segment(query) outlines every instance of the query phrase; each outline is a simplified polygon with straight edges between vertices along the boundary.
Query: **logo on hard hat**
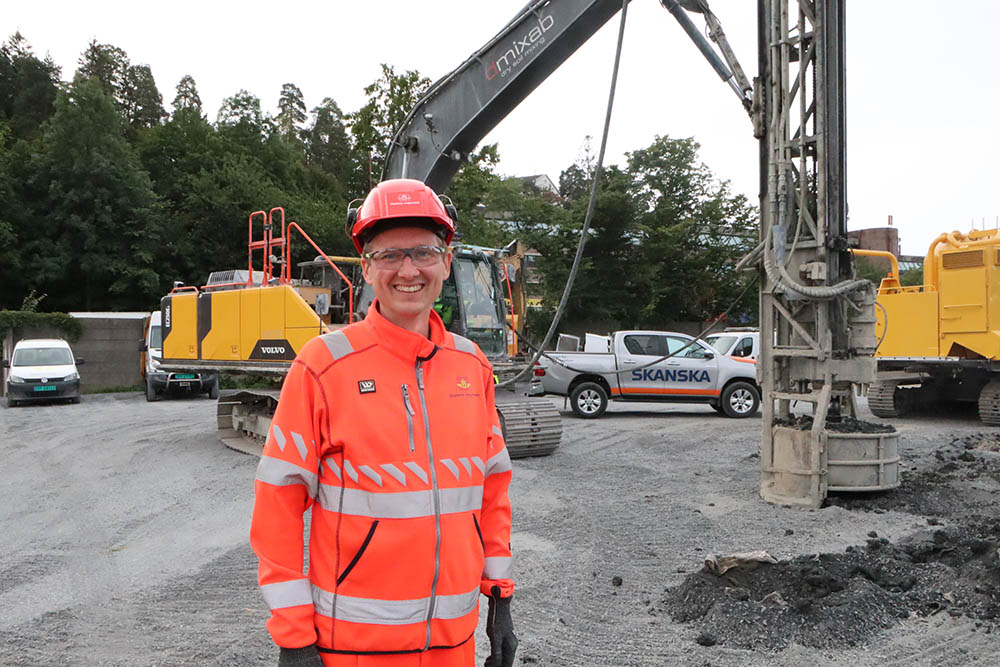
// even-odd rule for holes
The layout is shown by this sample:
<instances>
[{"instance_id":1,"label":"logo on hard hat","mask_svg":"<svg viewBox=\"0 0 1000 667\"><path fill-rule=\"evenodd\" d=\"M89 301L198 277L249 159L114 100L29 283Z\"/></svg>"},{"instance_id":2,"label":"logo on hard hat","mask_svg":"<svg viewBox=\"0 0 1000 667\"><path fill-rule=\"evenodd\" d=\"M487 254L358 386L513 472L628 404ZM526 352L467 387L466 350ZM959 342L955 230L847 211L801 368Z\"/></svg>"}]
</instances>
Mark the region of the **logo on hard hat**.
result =
<instances>
[{"instance_id":1,"label":"logo on hard hat","mask_svg":"<svg viewBox=\"0 0 1000 667\"><path fill-rule=\"evenodd\" d=\"M402 193L398 195L398 200L404 202L406 202L411 200L411 196L406 193Z\"/></svg>"}]
</instances>

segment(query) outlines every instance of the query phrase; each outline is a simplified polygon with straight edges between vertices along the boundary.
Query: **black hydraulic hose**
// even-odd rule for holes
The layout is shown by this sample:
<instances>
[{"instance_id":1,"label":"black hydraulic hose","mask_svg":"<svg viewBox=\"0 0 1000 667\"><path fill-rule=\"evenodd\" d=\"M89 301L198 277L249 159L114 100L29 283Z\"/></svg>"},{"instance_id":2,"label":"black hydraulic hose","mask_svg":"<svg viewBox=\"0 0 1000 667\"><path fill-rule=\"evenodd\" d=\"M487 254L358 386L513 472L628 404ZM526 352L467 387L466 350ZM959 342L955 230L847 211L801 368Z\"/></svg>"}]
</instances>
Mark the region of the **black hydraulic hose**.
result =
<instances>
[{"instance_id":1,"label":"black hydraulic hose","mask_svg":"<svg viewBox=\"0 0 1000 667\"><path fill-rule=\"evenodd\" d=\"M551 340L567 304L581 260L597 198L605 154L620 63L629 0L622 0L622 8L614 63L600 150L595 170L587 209L580 235L580 239L566 285L552 322L538 350L525 369L512 378L498 385L502 387L512 385L530 372L541 353Z\"/></svg>"}]
</instances>

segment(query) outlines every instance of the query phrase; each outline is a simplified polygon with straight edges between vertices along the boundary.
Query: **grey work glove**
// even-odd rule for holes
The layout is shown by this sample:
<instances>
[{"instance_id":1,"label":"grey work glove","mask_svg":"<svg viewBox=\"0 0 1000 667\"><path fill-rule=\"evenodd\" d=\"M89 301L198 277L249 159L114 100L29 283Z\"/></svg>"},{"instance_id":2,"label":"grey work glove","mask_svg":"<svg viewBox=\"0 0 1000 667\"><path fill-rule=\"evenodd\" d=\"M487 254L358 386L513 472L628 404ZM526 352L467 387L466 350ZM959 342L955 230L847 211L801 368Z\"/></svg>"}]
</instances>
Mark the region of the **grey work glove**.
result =
<instances>
[{"instance_id":1,"label":"grey work glove","mask_svg":"<svg viewBox=\"0 0 1000 667\"><path fill-rule=\"evenodd\" d=\"M510 609L511 598L501 598L499 586L493 586L489 598L486 631L491 647L491 651L484 663L484 667L512 667L518 643L517 638L514 633Z\"/></svg>"},{"instance_id":2,"label":"grey work glove","mask_svg":"<svg viewBox=\"0 0 1000 667\"><path fill-rule=\"evenodd\" d=\"M281 647L279 656L278 667L323 667L323 663L318 650L315 645L310 645L305 647L293 649Z\"/></svg>"}]
</instances>

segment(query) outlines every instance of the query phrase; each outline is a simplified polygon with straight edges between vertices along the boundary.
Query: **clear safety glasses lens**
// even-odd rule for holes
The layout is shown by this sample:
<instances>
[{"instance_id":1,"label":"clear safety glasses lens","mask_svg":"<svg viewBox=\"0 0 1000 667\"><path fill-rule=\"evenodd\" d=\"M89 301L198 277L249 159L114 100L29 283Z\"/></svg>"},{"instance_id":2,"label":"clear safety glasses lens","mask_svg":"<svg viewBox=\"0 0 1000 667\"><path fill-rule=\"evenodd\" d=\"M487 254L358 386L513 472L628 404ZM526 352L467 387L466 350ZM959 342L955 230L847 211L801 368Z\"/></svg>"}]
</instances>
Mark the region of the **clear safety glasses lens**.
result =
<instances>
[{"instance_id":1,"label":"clear safety glasses lens","mask_svg":"<svg viewBox=\"0 0 1000 667\"><path fill-rule=\"evenodd\" d=\"M446 252L445 248L437 246L417 246L410 248L388 248L364 254L365 259L369 260L378 268L394 268L402 264L404 258L409 257L414 266L421 267L427 267L440 260Z\"/></svg>"}]
</instances>

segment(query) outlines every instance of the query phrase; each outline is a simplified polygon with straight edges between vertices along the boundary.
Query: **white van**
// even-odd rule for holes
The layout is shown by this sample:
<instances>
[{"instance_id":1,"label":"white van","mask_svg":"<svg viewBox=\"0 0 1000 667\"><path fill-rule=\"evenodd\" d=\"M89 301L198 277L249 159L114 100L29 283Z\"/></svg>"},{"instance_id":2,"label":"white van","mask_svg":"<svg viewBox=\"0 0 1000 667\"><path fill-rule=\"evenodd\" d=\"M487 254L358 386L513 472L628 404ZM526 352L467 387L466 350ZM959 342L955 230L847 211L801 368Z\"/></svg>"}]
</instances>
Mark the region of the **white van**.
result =
<instances>
[{"instance_id":1,"label":"white van","mask_svg":"<svg viewBox=\"0 0 1000 667\"><path fill-rule=\"evenodd\" d=\"M179 372L161 371L159 367L162 359L162 331L160 311L153 311L147 319L144 340L140 342L141 362L141 372L145 382L147 401L156 401L165 392L207 393L210 398L217 399L219 395L219 381L217 373Z\"/></svg>"},{"instance_id":2,"label":"white van","mask_svg":"<svg viewBox=\"0 0 1000 667\"><path fill-rule=\"evenodd\" d=\"M760 335L758 329L747 327L734 327L725 329L721 332L710 334L705 337L705 341L721 354L732 357L756 360L760 350Z\"/></svg>"},{"instance_id":3,"label":"white van","mask_svg":"<svg viewBox=\"0 0 1000 667\"><path fill-rule=\"evenodd\" d=\"M24 402L63 400L73 403L80 403L80 377L76 366L84 363L83 358L75 358L68 343L61 339L24 339L16 343L10 360L4 360L2 365L10 371L6 382L7 406L12 407Z\"/></svg>"}]
</instances>

